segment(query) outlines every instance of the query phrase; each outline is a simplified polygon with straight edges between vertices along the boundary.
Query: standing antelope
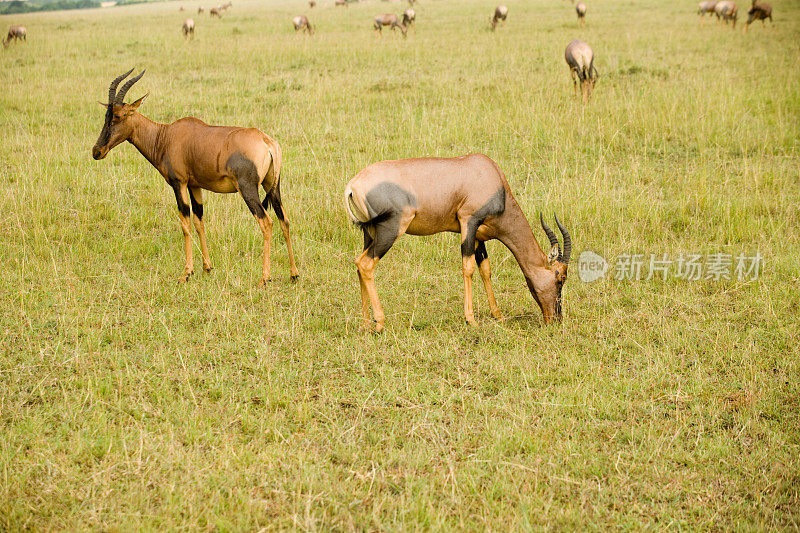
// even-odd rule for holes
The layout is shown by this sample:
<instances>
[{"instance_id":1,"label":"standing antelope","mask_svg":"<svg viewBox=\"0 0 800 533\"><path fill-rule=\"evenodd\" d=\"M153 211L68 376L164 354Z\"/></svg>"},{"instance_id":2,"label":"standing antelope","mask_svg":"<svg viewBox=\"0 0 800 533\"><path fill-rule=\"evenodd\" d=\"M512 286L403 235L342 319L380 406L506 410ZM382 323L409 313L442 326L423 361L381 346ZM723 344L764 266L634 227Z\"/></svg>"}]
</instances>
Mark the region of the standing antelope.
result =
<instances>
[{"instance_id":1,"label":"standing antelope","mask_svg":"<svg viewBox=\"0 0 800 533\"><path fill-rule=\"evenodd\" d=\"M316 6L316 2L315 0L311 0L307 3L309 4L309 8L314 8Z\"/></svg>"},{"instance_id":2,"label":"standing antelope","mask_svg":"<svg viewBox=\"0 0 800 533\"><path fill-rule=\"evenodd\" d=\"M306 32L310 35L313 35L314 31L308 20L306 16L302 15L299 15L294 17L292 21L296 35L300 31Z\"/></svg>"},{"instance_id":3,"label":"standing antelope","mask_svg":"<svg viewBox=\"0 0 800 533\"><path fill-rule=\"evenodd\" d=\"M744 32L747 32L748 27L754 20L762 20L762 26L765 26L765 21L768 17L772 25L774 25L772 17L772 8L770 4L763 2L753 0L752 5L748 13L748 19L745 24L744 28Z\"/></svg>"},{"instance_id":4,"label":"standing antelope","mask_svg":"<svg viewBox=\"0 0 800 533\"><path fill-rule=\"evenodd\" d=\"M198 9L197 13L200 14L202 14L204 12L204 8L201 6L199 6Z\"/></svg>"},{"instance_id":5,"label":"standing antelope","mask_svg":"<svg viewBox=\"0 0 800 533\"><path fill-rule=\"evenodd\" d=\"M724 21L726 25L732 20L732 27L735 29L736 22L738 17L738 7L736 3L730 0L724 0L717 3L714 9L716 15Z\"/></svg>"},{"instance_id":6,"label":"standing antelope","mask_svg":"<svg viewBox=\"0 0 800 533\"><path fill-rule=\"evenodd\" d=\"M702 21L706 14L715 14L715 8L717 4L717 0L707 0L705 1L701 1L698 5L698 13Z\"/></svg>"},{"instance_id":7,"label":"standing antelope","mask_svg":"<svg viewBox=\"0 0 800 533\"><path fill-rule=\"evenodd\" d=\"M341 6L348 7L348 3L347 0L334 0L334 6Z\"/></svg>"},{"instance_id":8,"label":"standing antelope","mask_svg":"<svg viewBox=\"0 0 800 533\"><path fill-rule=\"evenodd\" d=\"M583 27L585 23L586 5L582 2L578 2L576 5L576 11L581 27Z\"/></svg>"},{"instance_id":9,"label":"standing antelope","mask_svg":"<svg viewBox=\"0 0 800 533\"><path fill-rule=\"evenodd\" d=\"M382 33L382 26L389 26L393 32L398 27L405 38L407 35L407 26L400 21L399 17L395 14L391 13L392 14L383 14L375 17L373 26L377 37Z\"/></svg>"},{"instance_id":10,"label":"standing antelope","mask_svg":"<svg viewBox=\"0 0 800 533\"><path fill-rule=\"evenodd\" d=\"M27 35L27 31L25 27L21 26L11 26L8 31L7 35L3 42L4 47L8 47L13 38L15 45L18 40L26 41Z\"/></svg>"},{"instance_id":11,"label":"standing antelope","mask_svg":"<svg viewBox=\"0 0 800 533\"><path fill-rule=\"evenodd\" d=\"M491 26L493 31L501 20L504 26L505 26L508 10L508 8L504 5L498 5L495 9L493 16L491 19Z\"/></svg>"},{"instance_id":12,"label":"standing antelope","mask_svg":"<svg viewBox=\"0 0 800 533\"><path fill-rule=\"evenodd\" d=\"M176 198L185 249L185 269L179 281L185 283L193 272L190 213L194 214L193 222L199 237L204 271L209 272L212 268L207 247L203 219L203 189L220 193L240 193L262 231L263 247L261 285L270 280L270 258L272 222L266 211L270 204L278 217L287 246L292 281L298 277L291 244L288 221L282 204L280 191L281 149L276 141L254 128L210 126L194 117L180 119L170 124L155 123L137 112L146 95L131 103L124 103L125 94L143 75L145 71L127 81L117 93L117 85L131 73L132 69L111 81L104 125L92 152L94 160L103 159L111 149L124 141L130 142L162 175L173 190ZM262 203L259 197L259 185L267 194Z\"/></svg>"},{"instance_id":13,"label":"standing antelope","mask_svg":"<svg viewBox=\"0 0 800 533\"><path fill-rule=\"evenodd\" d=\"M402 25L407 27L411 27L415 22L415 11L410 8L404 11L403 16Z\"/></svg>"},{"instance_id":14,"label":"standing antelope","mask_svg":"<svg viewBox=\"0 0 800 533\"><path fill-rule=\"evenodd\" d=\"M562 318L561 291L567 275L567 268L572 246L568 231L555 219L564 238L563 253L554 233L540 220L552 246L549 256L544 254L521 209L514 198L504 174L493 160L480 153L454 158L419 158L378 162L367 167L350 180L345 189L345 205L348 216L363 232L364 248L356 262L361 291L363 326L370 330L369 308L371 303L377 332L383 331L386 319L375 288L374 271L377 263L404 232L413 235L430 235L442 232L460 233L464 291L464 312L467 323L475 324L471 279L477 265L487 293L491 313L497 320L503 317L495 299L490 280L490 268L485 241L498 238L513 254L523 273L530 291L542 311L545 323Z\"/></svg>"},{"instance_id":15,"label":"standing antelope","mask_svg":"<svg viewBox=\"0 0 800 533\"><path fill-rule=\"evenodd\" d=\"M579 79L584 104L588 103L592 91L599 76L596 69L593 64L593 52L588 44L578 39L575 39L568 44L565 50L565 59L570 69L576 96L577 96L577 84Z\"/></svg>"},{"instance_id":16,"label":"standing antelope","mask_svg":"<svg viewBox=\"0 0 800 533\"><path fill-rule=\"evenodd\" d=\"M232 2L229 1L224 4L220 5L219 8L221 11L225 11L230 8L232 7Z\"/></svg>"},{"instance_id":17,"label":"standing antelope","mask_svg":"<svg viewBox=\"0 0 800 533\"><path fill-rule=\"evenodd\" d=\"M195 24L194 19L188 18L183 22L182 31L185 38L190 37L192 40L194 36Z\"/></svg>"},{"instance_id":18,"label":"standing antelope","mask_svg":"<svg viewBox=\"0 0 800 533\"><path fill-rule=\"evenodd\" d=\"M209 9L210 17L212 18L215 16L219 18L221 18L221 13L220 8L216 7Z\"/></svg>"}]
</instances>

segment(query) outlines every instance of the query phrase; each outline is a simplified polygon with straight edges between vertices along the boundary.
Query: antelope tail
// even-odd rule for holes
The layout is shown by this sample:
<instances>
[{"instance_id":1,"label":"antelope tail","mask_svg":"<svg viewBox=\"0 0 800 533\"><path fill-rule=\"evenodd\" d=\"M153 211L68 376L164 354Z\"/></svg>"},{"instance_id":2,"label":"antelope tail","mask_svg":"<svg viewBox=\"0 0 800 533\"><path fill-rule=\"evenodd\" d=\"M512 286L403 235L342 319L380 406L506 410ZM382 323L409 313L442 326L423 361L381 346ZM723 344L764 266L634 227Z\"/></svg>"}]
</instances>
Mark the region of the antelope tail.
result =
<instances>
[{"instance_id":1,"label":"antelope tail","mask_svg":"<svg viewBox=\"0 0 800 533\"><path fill-rule=\"evenodd\" d=\"M351 188L348 186L345 191L345 207L348 217L354 225L359 225L366 224L371 218L359 204Z\"/></svg>"}]
</instances>

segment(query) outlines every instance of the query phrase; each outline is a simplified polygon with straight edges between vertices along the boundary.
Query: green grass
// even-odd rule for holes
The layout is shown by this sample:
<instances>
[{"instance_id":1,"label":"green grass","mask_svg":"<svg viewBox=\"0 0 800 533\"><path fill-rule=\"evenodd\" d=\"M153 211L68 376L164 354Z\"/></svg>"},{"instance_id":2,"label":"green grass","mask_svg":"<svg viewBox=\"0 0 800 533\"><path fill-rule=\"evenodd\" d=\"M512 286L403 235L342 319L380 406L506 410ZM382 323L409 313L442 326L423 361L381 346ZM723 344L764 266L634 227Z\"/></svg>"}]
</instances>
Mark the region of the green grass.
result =
<instances>
[{"instance_id":1,"label":"green grass","mask_svg":"<svg viewBox=\"0 0 800 533\"><path fill-rule=\"evenodd\" d=\"M568 2L510 0L508 26L489 32L492 3L421 0L410 37L372 36L371 16L404 9L402 4L374 2L342 8L239 0L220 22L196 14L197 1L0 18L0 25L27 25L29 42L0 52L0 464L0 529L438 530L647 529L750 530L800 528L800 229L800 2L774 1L775 28L754 26L747 35L712 24L698 26L692 2L594 0L582 31ZM343 186L358 170L380 159L429 155L453 156L482 151L500 163L530 220L541 210L560 213L578 248L613 258L629 253L755 253L764 256L764 272L756 281L606 280L582 284L574 267L564 291L565 321L546 327L510 253L496 241L489 246L498 301L509 321L493 321L476 275L477 329L464 325L458 237L402 238L377 268L377 286L387 314L387 331L379 337L359 332L359 289L353 262L361 243L341 208ZM241 197L210 194L205 209L214 272L177 285L183 267L182 242L172 193L157 172L127 143L96 163L89 153L102 125L108 82L133 66L148 70L130 97L151 93L141 112L160 122L193 114L210 123L255 126L277 139L284 149L283 195L292 220L301 281L289 284L285 247L277 229L273 249L273 284L259 290L261 238ZM577 35L593 45L601 78L589 107L575 101L562 49ZM318 34L295 38L289 19L306 12ZM179 29L186 15L197 20L197 39L185 44Z\"/></svg>"}]
</instances>

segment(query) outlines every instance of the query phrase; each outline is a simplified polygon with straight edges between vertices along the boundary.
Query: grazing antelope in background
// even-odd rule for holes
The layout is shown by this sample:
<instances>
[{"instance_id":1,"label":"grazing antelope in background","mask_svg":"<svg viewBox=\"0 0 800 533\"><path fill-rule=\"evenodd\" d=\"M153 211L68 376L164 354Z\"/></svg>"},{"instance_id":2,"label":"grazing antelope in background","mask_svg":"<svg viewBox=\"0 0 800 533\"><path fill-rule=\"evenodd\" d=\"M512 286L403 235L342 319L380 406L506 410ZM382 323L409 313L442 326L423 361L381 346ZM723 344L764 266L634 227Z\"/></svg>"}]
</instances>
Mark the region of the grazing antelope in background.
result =
<instances>
[{"instance_id":1,"label":"grazing antelope in background","mask_svg":"<svg viewBox=\"0 0 800 533\"><path fill-rule=\"evenodd\" d=\"M348 7L348 3L347 0L334 0L334 6L341 6Z\"/></svg>"},{"instance_id":2,"label":"grazing antelope in background","mask_svg":"<svg viewBox=\"0 0 800 533\"><path fill-rule=\"evenodd\" d=\"M491 19L491 26L493 31L501 20L504 26L505 26L508 10L508 8L504 5L500 5L495 8L493 16Z\"/></svg>"},{"instance_id":3,"label":"grazing antelope in background","mask_svg":"<svg viewBox=\"0 0 800 533\"><path fill-rule=\"evenodd\" d=\"M727 24L732 20L732 25L735 30L735 27L738 16L738 7L735 2L728 0L724 0L717 3L714 9L717 16Z\"/></svg>"},{"instance_id":4,"label":"grazing antelope in background","mask_svg":"<svg viewBox=\"0 0 800 533\"><path fill-rule=\"evenodd\" d=\"M392 13L393 14L383 14L375 17L373 26L377 37L382 33L382 26L389 26L392 31L399 28L403 36L407 37L407 26L403 23L402 23L397 15Z\"/></svg>"},{"instance_id":5,"label":"grazing antelope in background","mask_svg":"<svg viewBox=\"0 0 800 533\"><path fill-rule=\"evenodd\" d=\"M385 318L375 287L374 272L377 263L404 232L413 235L430 235L442 232L460 233L464 289L464 315L469 324L475 324L471 279L477 265L486 290L492 315L497 319L503 318L495 299L490 280L490 268L485 241L498 238L513 254L523 273L530 291L542 311L545 323L562 318L561 295L572 247L570 235L564 227L555 219L564 238L564 249L560 249L556 235L540 220L552 246L549 256L544 254L522 211L513 196L505 176L496 163L482 153L453 158L419 158L378 162L367 167L350 180L345 189L345 206L348 216L363 232L364 248L356 262L361 291L363 326L370 330L369 308L371 303L377 332L384 330Z\"/></svg>"},{"instance_id":6,"label":"grazing antelope in background","mask_svg":"<svg viewBox=\"0 0 800 533\"><path fill-rule=\"evenodd\" d=\"M219 6L220 11L225 11L232 7L232 2L229 1Z\"/></svg>"},{"instance_id":7,"label":"grazing antelope in background","mask_svg":"<svg viewBox=\"0 0 800 533\"><path fill-rule=\"evenodd\" d=\"M309 4L309 8L314 8L316 6L316 2L315 0L311 0L307 3Z\"/></svg>"},{"instance_id":8,"label":"grazing antelope in background","mask_svg":"<svg viewBox=\"0 0 800 533\"><path fill-rule=\"evenodd\" d=\"M581 27L583 27L585 23L586 5L582 2L578 2L576 5L576 11Z\"/></svg>"},{"instance_id":9,"label":"grazing antelope in background","mask_svg":"<svg viewBox=\"0 0 800 533\"><path fill-rule=\"evenodd\" d=\"M197 13L200 14L202 14L204 12L204 8L201 6L199 6L198 9Z\"/></svg>"},{"instance_id":10,"label":"grazing antelope in background","mask_svg":"<svg viewBox=\"0 0 800 533\"><path fill-rule=\"evenodd\" d=\"M210 126L194 117L180 119L170 124L155 123L136 111L148 94L131 103L124 103L126 92L143 76L144 71L124 84L120 90L116 91L118 85L132 70L114 79L110 85L104 125L92 152L94 160L101 160L118 144L128 140L159 171L173 190L176 198L185 249L185 269L179 281L185 283L193 272L190 213L194 214L193 222L199 237L204 271L209 272L212 268L207 247L203 218L203 189L220 193L240 193L262 231L263 247L261 285L270 280L270 258L272 222L266 211L270 204L278 217L287 246L292 281L298 277L291 244L288 220L282 204L280 191L281 149L276 141L254 128ZM259 186L267 193L263 203L259 197Z\"/></svg>"},{"instance_id":11,"label":"grazing antelope in background","mask_svg":"<svg viewBox=\"0 0 800 533\"><path fill-rule=\"evenodd\" d=\"M186 9L182 6L179 7L179 12L184 12L185 10Z\"/></svg>"},{"instance_id":12,"label":"grazing antelope in background","mask_svg":"<svg viewBox=\"0 0 800 533\"><path fill-rule=\"evenodd\" d=\"M182 27L182 31L185 38L190 37L193 39L194 35L195 25L194 19L188 18L184 20Z\"/></svg>"},{"instance_id":13,"label":"grazing antelope in background","mask_svg":"<svg viewBox=\"0 0 800 533\"><path fill-rule=\"evenodd\" d=\"M8 31L7 35L3 42L4 47L8 47L13 38L15 45L18 40L26 41L27 35L27 31L25 27L21 26L11 26Z\"/></svg>"},{"instance_id":14,"label":"grazing antelope in background","mask_svg":"<svg viewBox=\"0 0 800 533\"><path fill-rule=\"evenodd\" d=\"M292 21L296 34L300 31L308 32L309 35L313 35L314 31L308 20L306 16L302 15L299 15L294 17Z\"/></svg>"},{"instance_id":15,"label":"grazing antelope in background","mask_svg":"<svg viewBox=\"0 0 800 533\"><path fill-rule=\"evenodd\" d=\"M717 0L708 0L702 1L698 4L698 13L701 19L701 21L705 18L705 14L715 14L715 8L717 4ZM720 17L717 15L718 19Z\"/></svg>"},{"instance_id":16,"label":"grazing antelope in background","mask_svg":"<svg viewBox=\"0 0 800 533\"><path fill-rule=\"evenodd\" d=\"M212 17L217 16L215 17L221 18L221 13L219 8L217 7L216 7L209 9L210 17Z\"/></svg>"},{"instance_id":17,"label":"grazing antelope in background","mask_svg":"<svg viewBox=\"0 0 800 533\"><path fill-rule=\"evenodd\" d=\"M403 11L403 16L402 25L410 28L415 22L415 11L410 8Z\"/></svg>"},{"instance_id":18,"label":"grazing antelope in background","mask_svg":"<svg viewBox=\"0 0 800 533\"><path fill-rule=\"evenodd\" d=\"M765 26L765 21L768 17L772 25L774 25L772 17L772 8L770 4L763 2L753 0L752 5L748 13L748 19L745 24L744 28L744 32L747 32L748 27L754 20L762 20L762 26Z\"/></svg>"},{"instance_id":19,"label":"grazing antelope in background","mask_svg":"<svg viewBox=\"0 0 800 533\"><path fill-rule=\"evenodd\" d=\"M592 91L599 76L596 69L593 64L593 52L588 44L578 39L575 39L568 44L565 50L565 59L570 69L573 81L575 92L577 97L577 84L579 79L584 104L588 103Z\"/></svg>"}]
</instances>

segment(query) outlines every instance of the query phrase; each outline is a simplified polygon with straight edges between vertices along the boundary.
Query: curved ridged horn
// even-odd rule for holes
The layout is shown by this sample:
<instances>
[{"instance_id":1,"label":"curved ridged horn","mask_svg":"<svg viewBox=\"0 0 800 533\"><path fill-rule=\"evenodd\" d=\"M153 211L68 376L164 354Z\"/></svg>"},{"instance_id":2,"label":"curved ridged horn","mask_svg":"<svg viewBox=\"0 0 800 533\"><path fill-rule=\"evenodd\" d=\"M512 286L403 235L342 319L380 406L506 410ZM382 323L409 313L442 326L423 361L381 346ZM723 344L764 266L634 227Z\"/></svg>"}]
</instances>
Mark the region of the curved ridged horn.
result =
<instances>
[{"instance_id":1,"label":"curved ridged horn","mask_svg":"<svg viewBox=\"0 0 800 533\"><path fill-rule=\"evenodd\" d=\"M132 73L134 69L132 67L129 71L119 76L112 81L109 87L109 97L108 101L109 105L113 105L115 103L116 89L120 82Z\"/></svg>"},{"instance_id":2,"label":"curved ridged horn","mask_svg":"<svg viewBox=\"0 0 800 533\"><path fill-rule=\"evenodd\" d=\"M558 240L554 232L548 227L544 221L542 213L540 211L540 223L548 238L551 246L555 246L559 244Z\"/></svg>"},{"instance_id":3,"label":"curved ridged horn","mask_svg":"<svg viewBox=\"0 0 800 533\"><path fill-rule=\"evenodd\" d=\"M568 264L570 258L572 245L570 236L568 232L564 226L560 222L556 215L554 213L555 220L561 233L563 237L564 243L564 249L561 260L564 264Z\"/></svg>"},{"instance_id":4,"label":"curved ridged horn","mask_svg":"<svg viewBox=\"0 0 800 533\"><path fill-rule=\"evenodd\" d=\"M117 105L123 105L125 96L128 90L146 73L144 69L140 74L129 80L125 83L117 94L114 102L116 106Z\"/></svg>"}]
</instances>

